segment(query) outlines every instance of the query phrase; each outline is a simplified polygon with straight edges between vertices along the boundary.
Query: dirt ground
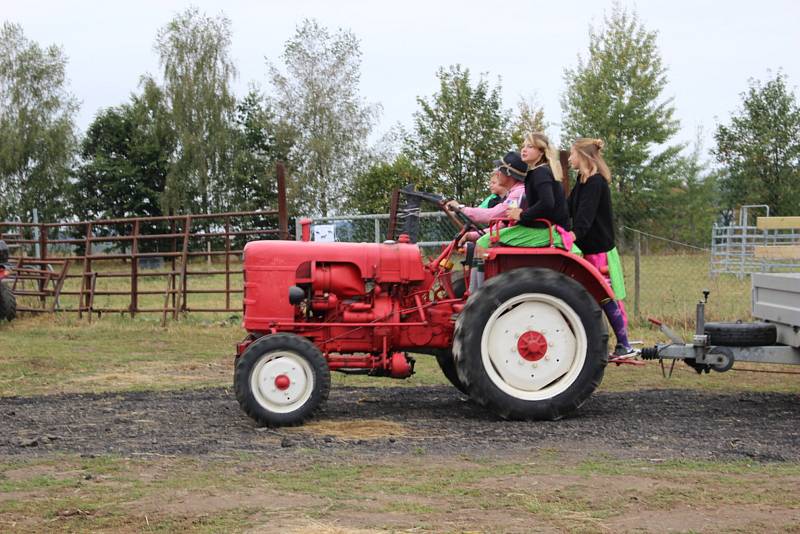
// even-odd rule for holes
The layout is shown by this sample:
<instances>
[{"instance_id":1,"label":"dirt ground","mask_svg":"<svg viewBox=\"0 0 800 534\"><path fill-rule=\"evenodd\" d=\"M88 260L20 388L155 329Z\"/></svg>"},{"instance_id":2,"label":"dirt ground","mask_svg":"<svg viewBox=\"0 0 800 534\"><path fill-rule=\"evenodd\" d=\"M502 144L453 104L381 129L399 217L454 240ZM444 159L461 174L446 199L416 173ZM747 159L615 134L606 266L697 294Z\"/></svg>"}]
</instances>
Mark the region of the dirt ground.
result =
<instances>
[{"instance_id":1,"label":"dirt ground","mask_svg":"<svg viewBox=\"0 0 800 534\"><path fill-rule=\"evenodd\" d=\"M324 412L303 427L271 429L259 428L240 409L231 390L224 388L196 390L102 394L76 394L0 399L3 432L0 436L0 456L41 455L57 451L84 454L126 454L200 455L258 451L263 457L283 457L292 450L338 451L368 455L407 454L422 450L429 454L478 454L486 451L513 456L533 448L551 447L608 454L614 458L785 461L800 462L800 394L742 392L727 394L680 390L597 393L575 416L561 421L524 423L499 420L446 385L408 388L366 388L334 387Z\"/></svg>"},{"instance_id":2,"label":"dirt ground","mask_svg":"<svg viewBox=\"0 0 800 534\"><path fill-rule=\"evenodd\" d=\"M800 490L800 476L790 467L800 460L800 394L755 392L715 393L680 389L597 393L575 416L558 422L510 422L497 419L446 385L411 387L334 387L325 411L302 427L271 429L256 426L239 408L232 391L226 388L153 392L0 397L0 461L17 466L0 473L0 480L19 489L0 496L0 530L71 532L193 531L306 532L346 534L373 532L743 532L791 529L800 522L796 496ZM263 487L270 473L307 464L302 480ZM685 467L680 474L651 470L674 460L698 460L700 468ZM97 496L122 490L126 483L149 489L139 496L128 489L122 504ZM106 457L125 470L125 475L102 474ZM764 471L739 474L737 465L765 465ZM725 465L732 460L732 471L715 474L703 465ZM599 467L577 472L572 467L599 459ZM39 490L16 481L47 481ZM729 493L720 507L714 494ZM619 463L636 466L617 473ZM497 499L498 507L488 506L485 498ZM326 471L327 458L339 467ZM65 491L47 489L61 483ZM103 503L87 509L85 502ZM436 476L446 482L437 487Z\"/></svg>"}]
</instances>

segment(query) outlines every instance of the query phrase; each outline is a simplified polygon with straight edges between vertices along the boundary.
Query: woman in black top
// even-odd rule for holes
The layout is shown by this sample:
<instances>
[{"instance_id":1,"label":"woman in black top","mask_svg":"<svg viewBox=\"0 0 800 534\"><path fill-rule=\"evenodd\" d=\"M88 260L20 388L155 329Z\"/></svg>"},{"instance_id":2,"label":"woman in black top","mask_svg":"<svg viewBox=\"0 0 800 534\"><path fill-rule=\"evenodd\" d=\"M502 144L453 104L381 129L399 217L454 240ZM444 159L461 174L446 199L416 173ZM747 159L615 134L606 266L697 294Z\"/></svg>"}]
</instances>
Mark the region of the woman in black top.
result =
<instances>
[{"instance_id":1,"label":"woman in black top","mask_svg":"<svg viewBox=\"0 0 800 534\"><path fill-rule=\"evenodd\" d=\"M562 172L557 153L543 133L531 133L526 136L521 152L522 160L527 164L529 169L525 181L525 206L508 208L507 218L520 223L500 231L500 242L505 245L516 246L540 247L549 245L550 233L546 223L537 221L537 219L545 219L553 225L553 244L568 249L564 241L568 241L569 217L561 180Z\"/></svg>"},{"instance_id":2,"label":"woman in black top","mask_svg":"<svg viewBox=\"0 0 800 534\"><path fill-rule=\"evenodd\" d=\"M572 235L578 248L582 251L584 258L597 268L605 277L614 292L616 301L611 299L601 304L617 336L617 345L611 357L616 359L635 356L637 352L630 346L627 336L627 317L622 301L625 297L624 279L619 255L615 246L610 184L611 178L609 169L602 156L604 142L600 139L591 139L583 138L575 141L571 148L569 159L570 166L578 171L578 178L568 200L570 214L572 218Z\"/></svg>"}]
</instances>

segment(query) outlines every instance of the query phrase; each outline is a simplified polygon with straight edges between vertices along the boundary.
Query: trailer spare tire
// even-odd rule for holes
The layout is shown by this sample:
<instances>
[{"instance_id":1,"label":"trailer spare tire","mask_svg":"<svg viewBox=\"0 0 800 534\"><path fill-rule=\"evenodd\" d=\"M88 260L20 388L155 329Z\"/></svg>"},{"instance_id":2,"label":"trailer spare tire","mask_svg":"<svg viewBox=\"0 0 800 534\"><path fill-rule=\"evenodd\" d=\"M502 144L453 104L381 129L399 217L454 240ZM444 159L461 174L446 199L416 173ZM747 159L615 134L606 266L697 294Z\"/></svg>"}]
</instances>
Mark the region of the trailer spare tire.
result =
<instances>
[{"instance_id":1,"label":"trailer spare tire","mask_svg":"<svg viewBox=\"0 0 800 534\"><path fill-rule=\"evenodd\" d=\"M586 401L601 382L607 362L607 328L599 305L578 281L552 270L541 268L518 268L491 278L469 298L456 323L453 350L458 377L474 401L488 408L503 418L529 420L556 420L576 410Z\"/></svg>"},{"instance_id":2,"label":"trailer spare tire","mask_svg":"<svg viewBox=\"0 0 800 534\"><path fill-rule=\"evenodd\" d=\"M705 323L705 333L709 338L709 344L716 346L762 346L775 345L777 338L777 331L774 324L762 322L747 323L713 322Z\"/></svg>"}]
</instances>

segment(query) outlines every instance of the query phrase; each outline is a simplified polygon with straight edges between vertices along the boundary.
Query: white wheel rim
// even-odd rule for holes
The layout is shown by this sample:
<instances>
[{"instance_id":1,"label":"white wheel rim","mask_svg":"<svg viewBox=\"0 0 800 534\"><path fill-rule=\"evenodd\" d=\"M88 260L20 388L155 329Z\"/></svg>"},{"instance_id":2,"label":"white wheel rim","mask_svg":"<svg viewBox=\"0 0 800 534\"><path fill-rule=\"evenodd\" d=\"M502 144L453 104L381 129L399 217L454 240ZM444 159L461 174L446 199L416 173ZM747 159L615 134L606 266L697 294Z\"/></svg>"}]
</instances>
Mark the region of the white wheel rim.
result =
<instances>
[{"instance_id":1,"label":"white wheel rim","mask_svg":"<svg viewBox=\"0 0 800 534\"><path fill-rule=\"evenodd\" d=\"M268 411L278 413L288 413L300 408L310 397L314 388L315 381L313 372L306 359L293 352L285 351L277 351L265 355L256 363L250 375L250 382L251 390L256 401Z\"/></svg>"},{"instance_id":2,"label":"white wheel rim","mask_svg":"<svg viewBox=\"0 0 800 534\"><path fill-rule=\"evenodd\" d=\"M510 299L499 306L486 322L481 341L482 363L489 377L498 388L507 394L522 400L536 401L552 398L563 392L576 381L586 360L587 340L585 329L577 313L564 301L550 295L538 293L526 293ZM527 332L532 332L527 335L546 339L546 352L533 354L524 349L527 359L522 356L519 347L519 339Z\"/></svg>"}]
</instances>

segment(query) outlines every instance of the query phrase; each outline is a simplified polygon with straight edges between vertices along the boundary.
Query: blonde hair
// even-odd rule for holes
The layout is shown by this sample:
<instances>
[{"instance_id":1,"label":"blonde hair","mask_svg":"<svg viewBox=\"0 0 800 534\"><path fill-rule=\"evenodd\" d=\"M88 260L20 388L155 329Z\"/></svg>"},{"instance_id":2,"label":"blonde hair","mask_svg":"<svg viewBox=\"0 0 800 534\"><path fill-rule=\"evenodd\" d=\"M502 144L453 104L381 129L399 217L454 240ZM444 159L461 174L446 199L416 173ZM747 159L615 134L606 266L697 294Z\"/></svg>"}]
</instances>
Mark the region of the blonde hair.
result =
<instances>
[{"instance_id":1,"label":"blonde hair","mask_svg":"<svg viewBox=\"0 0 800 534\"><path fill-rule=\"evenodd\" d=\"M532 132L525 135L524 142L542 151L542 158L538 161L529 167L534 168L543 164L548 164L556 181L561 182L563 177L559 156L558 152L554 149L546 135L540 132Z\"/></svg>"},{"instance_id":2,"label":"blonde hair","mask_svg":"<svg viewBox=\"0 0 800 534\"><path fill-rule=\"evenodd\" d=\"M601 152L604 147L604 140L597 138L579 138L574 142L572 146L575 150L587 172L581 174L581 182L585 183L589 176L599 173L604 177L607 182L611 183L611 174L607 164L604 160Z\"/></svg>"}]
</instances>

